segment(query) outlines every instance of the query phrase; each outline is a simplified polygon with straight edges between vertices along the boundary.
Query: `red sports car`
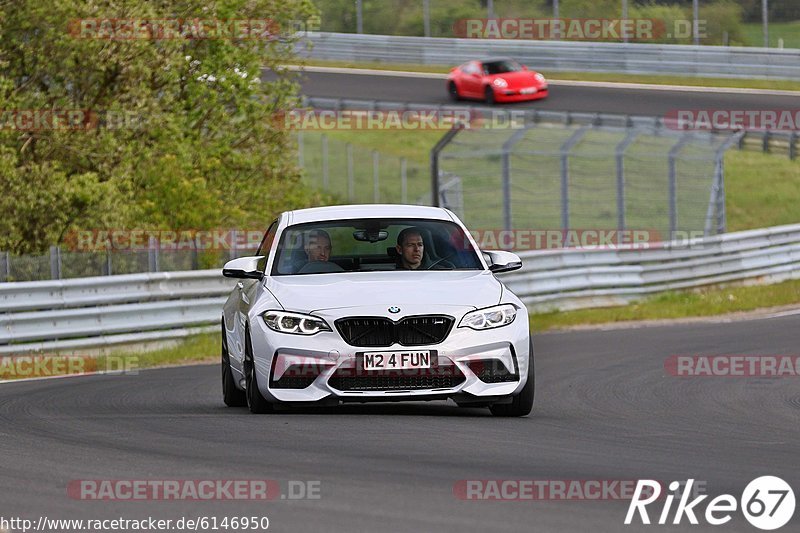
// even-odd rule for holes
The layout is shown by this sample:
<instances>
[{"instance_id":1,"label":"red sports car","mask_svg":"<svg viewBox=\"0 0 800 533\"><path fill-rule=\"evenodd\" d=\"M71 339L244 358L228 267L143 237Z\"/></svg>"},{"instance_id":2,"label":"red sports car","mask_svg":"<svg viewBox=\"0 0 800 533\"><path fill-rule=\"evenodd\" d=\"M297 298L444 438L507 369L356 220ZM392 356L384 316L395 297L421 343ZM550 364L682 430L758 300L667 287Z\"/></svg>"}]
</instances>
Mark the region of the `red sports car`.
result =
<instances>
[{"instance_id":1,"label":"red sports car","mask_svg":"<svg viewBox=\"0 0 800 533\"><path fill-rule=\"evenodd\" d=\"M453 100L459 100L465 98L482 100L490 104L497 102L515 102L542 99L548 96L548 86L547 81L543 75L531 70L512 59L488 59L470 61L452 69L449 74L447 80L449 94Z\"/></svg>"}]
</instances>

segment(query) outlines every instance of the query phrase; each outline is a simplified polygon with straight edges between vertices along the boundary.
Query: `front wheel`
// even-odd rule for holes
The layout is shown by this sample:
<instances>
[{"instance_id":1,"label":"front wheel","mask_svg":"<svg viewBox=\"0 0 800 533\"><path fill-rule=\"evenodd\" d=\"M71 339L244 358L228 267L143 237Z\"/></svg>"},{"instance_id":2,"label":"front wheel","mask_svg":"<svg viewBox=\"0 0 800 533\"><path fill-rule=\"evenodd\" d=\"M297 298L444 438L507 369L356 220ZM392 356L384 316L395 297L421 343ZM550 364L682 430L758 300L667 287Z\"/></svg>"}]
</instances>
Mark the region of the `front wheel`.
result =
<instances>
[{"instance_id":1,"label":"front wheel","mask_svg":"<svg viewBox=\"0 0 800 533\"><path fill-rule=\"evenodd\" d=\"M486 104L490 105L494 105L495 103L495 93L493 89L489 86L487 86L485 90L485 100Z\"/></svg>"},{"instance_id":2,"label":"front wheel","mask_svg":"<svg viewBox=\"0 0 800 533\"><path fill-rule=\"evenodd\" d=\"M505 417L519 417L528 415L532 410L534 402L535 384L534 357L532 338L530 341L529 362L527 376L527 381L521 392L512 397L512 402L505 404L497 404L490 406L490 411L494 416Z\"/></svg>"},{"instance_id":3,"label":"front wheel","mask_svg":"<svg viewBox=\"0 0 800 533\"><path fill-rule=\"evenodd\" d=\"M231 369L224 322L222 328L221 351L221 370L222 384L223 400L226 405L230 407L242 407L248 404L245 396L245 392L237 388L233 377L233 373Z\"/></svg>"},{"instance_id":4,"label":"front wheel","mask_svg":"<svg viewBox=\"0 0 800 533\"><path fill-rule=\"evenodd\" d=\"M249 333L248 330L246 337L244 369L246 382L246 389L245 393L248 407L252 413L257 414L269 413L274 411L272 404L261 394L258 386Z\"/></svg>"}]
</instances>

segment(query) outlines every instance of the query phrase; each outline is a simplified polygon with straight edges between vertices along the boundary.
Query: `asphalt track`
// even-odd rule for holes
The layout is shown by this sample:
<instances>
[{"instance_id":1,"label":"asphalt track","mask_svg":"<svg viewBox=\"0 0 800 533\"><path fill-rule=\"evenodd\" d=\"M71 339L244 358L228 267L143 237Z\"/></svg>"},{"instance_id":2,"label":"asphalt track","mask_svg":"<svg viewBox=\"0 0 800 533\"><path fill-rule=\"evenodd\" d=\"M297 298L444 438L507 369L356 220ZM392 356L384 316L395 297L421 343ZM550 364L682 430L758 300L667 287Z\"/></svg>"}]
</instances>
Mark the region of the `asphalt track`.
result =
<instances>
[{"instance_id":1,"label":"asphalt track","mask_svg":"<svg viewBox=\"0 0 800 533\"><path fill-rule=\"evenodd\" d=\"M196 366L142 371L138 375L82 377L0 384L0 516L67 518L171 518L209 516L266 515L274 531L476 531L756 531L738 511L727 526L706 526L623 526L627 503L620 501L463 501L454 497L453 486L460 479L603 480L703 480L711 497L728 492L738 498L750 479L775 474L800 490L800 378L676 378L664 372L664 359L673 354L798 354L800 314L774 318L728 323L702 323L629 329L582 331L536 335L537 397L534 415L519 419L496 419L483 409L462 409L444 402L358 405L257 416L243 408L227 409L221 401L217 366ZM252 502L232 501L85 501L68 498L66 488L71 479L259 479L320 481L320 500ZM800 512L780 531L798 531ZM650 513L656 520L661 506Z\"/></svg>"},{"instance_id":2,"label":"asphalt track","mask_svg":"<svg viewBox=\"0 0 800 533\"><path fill-rule=\"evenodd\" d=\"M532 109L660 116L679 110L762 110L797 109L800 105L800 95L775 95L730 93L723 90L704 92L562 85L552 85L548 98L532 102L501 105L505 109ZM436 104L449 103L444 80L437 79L397 76L338 73L304 72L301 76L302 93L308 96L360 99L376 99L392 102L406 102ZM265 78L269 79L271 74L265 72Z\"/></svg>"}]
</instances>

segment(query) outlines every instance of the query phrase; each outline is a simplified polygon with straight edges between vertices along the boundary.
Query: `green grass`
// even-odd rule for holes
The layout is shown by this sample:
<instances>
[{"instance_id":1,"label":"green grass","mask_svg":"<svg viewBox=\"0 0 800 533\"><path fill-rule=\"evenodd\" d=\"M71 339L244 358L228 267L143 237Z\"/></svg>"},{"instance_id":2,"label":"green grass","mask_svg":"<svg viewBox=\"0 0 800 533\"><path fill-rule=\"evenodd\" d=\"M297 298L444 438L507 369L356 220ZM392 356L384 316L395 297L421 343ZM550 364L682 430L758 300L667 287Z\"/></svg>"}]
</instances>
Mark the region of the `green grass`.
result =
<instances>
[{"instance_id":1,"label":"green grass","mask_svg":"<svg viewBox=\"0 0 800 533\"><path fill-rule=\"evenodd\" d=\"M800 280L793 280L771 285L718 287L687 291L674 291L661 294L625 306L587 309L561 312L533 313L530 317L532 329L538 332L575 326L629 321L704 317L800 303Z\"/></svg>"},{"instance_id":2,"label":"green grass","mask_svg":"<svg viewBox=\"0 0 800 533\"><path fill-rule=\"evenodd\" d=\"M732 79L728 78L720 78L656 75L646 75L614 73L565 72L540 70L546 77L555 81L560 80L653 84L660 85L695 86L730 88L745 88L792 91L800 91L800 82L788 80L772 80L741 78ZM451 68L439 66L404 64L391 64L380 62L350 62L338 61L306 60L305 64L315 66L388 70L436 73L446 74ZM530 65L531 68L536 69L535 65Z\"/></svg>"},{"instance_id":3,"label":"green grass","mask_svg":"<svg viewBox=\"0 0 800 533\"><path fill-rule=\"evenodd\" d=\"M124 351L112 353L110 357L117 357L121 355L134 358L139 368L147 368L201 362L210 362L217 361L220 356L220 339L219 332L195 335L173 346L140 353ZM100 356L101 364L104 356Z\"/></svg>"},{"instance_id":4,"label":"green grass","mask_svg":"<svg viewBox=\"0 0 800 533\"><path fill-rule=\"evenodd\" d=\"M800 48L800 21L794 21L790 22L770 22L769 27L769 33L770 47L778 47L778 39L782 38L784 42L784 48ZM744 33L749 45L759 47L763 46L763 37L762 24L758 22L743 24Z\"/></svg>"},{"instance_id":5,"label":"green grass","mask_svg":"<svg viewBox=\"0 0 800 533\"><path fill-rule=\"evenodd\" d=\"M29 370L30 367L11 367L0 358L0 380L15 379L100 371L116 371L133 372L147 368L182 365L218 361L220 352L220 341L218 332L192 336L172 346L149 351L135 351L131 349L116 350L107 355L99 355L95 357L83 356L55 356L62 361L59 365L48 366L46 371ZM30 356L37 357L37 353Z\"/></svg>"},{"instance_id":6,"label":"green grass","mask_svg":"<svg viewBox=\"0 0 800 533\"><path fill-rule=\"evenodd\" d=\"M800 160L790 161L786 156L765 154L760 152L731 150L725 156L725 178L728 231L738 231L800 222Z\"/></svg>"}]
</instances>

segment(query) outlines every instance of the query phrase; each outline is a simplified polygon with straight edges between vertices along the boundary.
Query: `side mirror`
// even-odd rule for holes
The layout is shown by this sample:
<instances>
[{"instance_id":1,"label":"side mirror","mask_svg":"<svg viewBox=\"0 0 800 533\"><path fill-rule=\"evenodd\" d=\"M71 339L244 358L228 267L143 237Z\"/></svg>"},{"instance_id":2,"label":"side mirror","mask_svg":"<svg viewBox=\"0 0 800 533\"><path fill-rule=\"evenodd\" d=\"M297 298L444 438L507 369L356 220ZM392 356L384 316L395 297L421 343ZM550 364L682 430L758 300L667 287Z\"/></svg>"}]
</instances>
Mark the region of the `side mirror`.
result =
<instances>
[{"instance_id":1,"label":"side mirror","mask_svg":"<svg viewBox=\"0 0 800 533\"><path fill-rule=\"evenodd\" d=\"M264 275L258 268L258 263L264 256L249 256L235 259L228 262L224 265L222 273L225 277L244 279L262 279Z\"/></svg>"},{"instance_id":2,"label":"side mirror","mask_svg":"<svg viewBox=\"0 0 800 533\"><path fill-rule=\"evenodd\" d=\"M484 257L489 264L489 270L494 273L508 272L511 271L516 270L522 267L522 262L518 255L505 251L484 251L483 253Z\"/></svg>"}]
</instances>

